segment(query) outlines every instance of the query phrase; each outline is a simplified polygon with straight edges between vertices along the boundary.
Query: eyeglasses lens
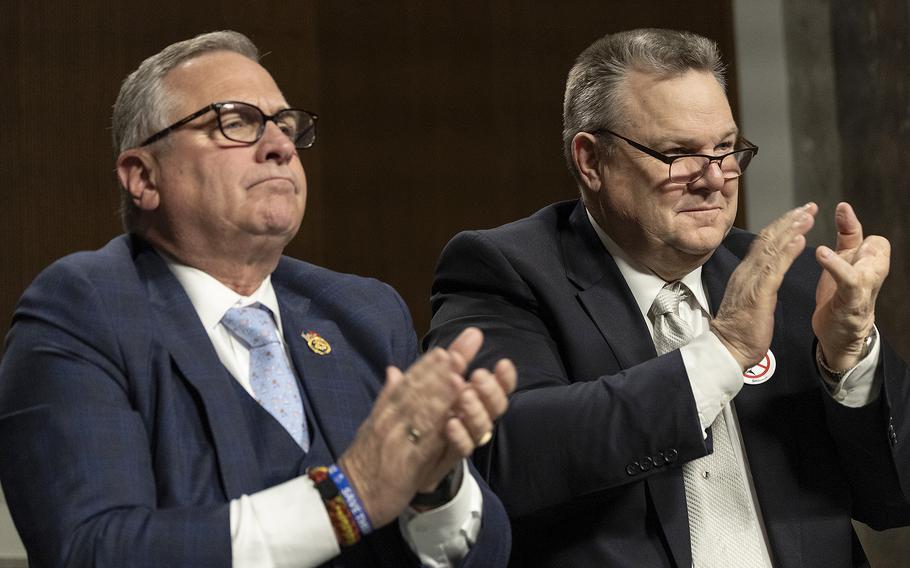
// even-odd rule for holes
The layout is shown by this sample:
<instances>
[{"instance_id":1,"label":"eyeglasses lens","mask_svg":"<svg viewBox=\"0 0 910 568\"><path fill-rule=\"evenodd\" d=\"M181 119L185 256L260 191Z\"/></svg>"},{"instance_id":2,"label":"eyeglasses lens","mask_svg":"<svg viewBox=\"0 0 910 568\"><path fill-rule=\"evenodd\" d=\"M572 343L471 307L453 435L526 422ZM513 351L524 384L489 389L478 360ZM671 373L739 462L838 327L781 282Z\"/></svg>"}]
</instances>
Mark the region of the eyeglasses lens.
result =
<instances>
[{"instance_id":1,"label":"eyeglasses lens","mask_svg":"<svg viewBox=\"0 0 910 568\"><path fill-rule=\"evenodd\" d=\"M713 160L706 157L696 156L686 156L673 161L670 167L669 177L672 183L691 183L701 178L705 173ZM725 156L719 163L723 177L728 180L740 177L750 162L753 154L752 150L741 150Z\"/></svg>"},{"instance_id":2,"label":"eyeglasses lens","mask_svg":"<svg viewBox=\"0 0 910 568\"><path fill-rule=\"evenodd\" d=\"M254 106L236 103L230 103L219 107L219 124L222 134L229 140L246 143L255 143L261 137L265 127L265 117L261 111ZM294 109L287 109L280 112L274 117L274 121L281 131L292 140L297 148L310 148L315 141L315 122L312 116L307 112Z\"/></svg>"}]
</instances>

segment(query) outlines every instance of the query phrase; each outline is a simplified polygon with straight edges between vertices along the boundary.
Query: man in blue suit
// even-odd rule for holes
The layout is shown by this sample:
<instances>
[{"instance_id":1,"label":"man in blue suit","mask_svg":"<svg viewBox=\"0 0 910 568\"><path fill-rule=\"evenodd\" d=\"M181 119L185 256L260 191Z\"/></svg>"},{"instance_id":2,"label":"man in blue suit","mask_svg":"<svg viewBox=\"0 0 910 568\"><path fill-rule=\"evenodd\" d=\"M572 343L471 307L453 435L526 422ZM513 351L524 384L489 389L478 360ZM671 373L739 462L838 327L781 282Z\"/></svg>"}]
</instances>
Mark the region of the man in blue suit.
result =
<instances>
[{"instance_id":1,"label":"man in blue suit","mask_svg":"<svg viewBox=\"0 0 910 568\"><path fill-rule=\"evenodd\" d=\"M481 365L508 353L519 370L519 383L491 444L478 451L479 467L505 504L512 521L514 566L745 567L829 568L865 565L850 517L880 529L910 523L910 417L910 370L875 330L875 299L889 268L890 243L880 236L865 236L854 210L844 202L835 208L836 246L806 250L805 237L820 209L813 203L789 211L756 236L734 228L740 178L758 149L741 136L728 104L719 52L713 42L690 33L645 29L611 34L595 42L579 56L566 84L563 141L567 161L582 199L548 206L530 217L495 229L462 233L449 242L439 262L433 289L434 316L428 344L447 344L465 324L480 326L488 340L478 358Z\"/></svg>"},{"instance_id":2,"label":"man in blue suit","mask_svg":"<svg viewBox=\"0 0 910 568\"><path fill-rule=\"evenodd\" d=\"M314 144L316 115L289 107L249 40L236 32L216 32L172 45L144 62L124 82L114 109L113 128L127 233L98 250L67 256L43 272L24 294L17 309L0 371L0 480L33 566L453 566L504 565L511 542L502 504L464 464L464 457L488 440L493 420L503 413L515 381L515 369L507 360L464 381L466 369L483 340L479 331L468 329L446 349L436 349L420 358L407 309L393 289L374 280L340 274L282 256L282 250L298 230L305 209L306 179L297 151Z\"/></svg>"}]
</instances>

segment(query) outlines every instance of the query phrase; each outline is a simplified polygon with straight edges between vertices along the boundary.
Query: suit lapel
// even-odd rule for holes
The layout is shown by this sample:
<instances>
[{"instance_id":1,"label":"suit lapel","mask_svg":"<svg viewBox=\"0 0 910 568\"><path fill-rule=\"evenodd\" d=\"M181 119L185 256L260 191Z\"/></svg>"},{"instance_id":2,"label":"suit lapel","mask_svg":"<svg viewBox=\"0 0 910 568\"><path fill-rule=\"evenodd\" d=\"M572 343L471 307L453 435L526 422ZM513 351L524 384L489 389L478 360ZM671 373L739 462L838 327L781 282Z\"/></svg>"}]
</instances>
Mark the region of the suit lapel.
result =
<instances>
[{"instance_id":1,"label":"suit lapel","mask_svg":"<svg viewBox=\"0 0 910 568\"><path fill-rule=\"evenodd\" d=\"M135 260L138 273L146 285L160 331L157 338L169 353L184 377L199 394L212 435L224 490L229 500L258 490L258 471L249 458L253 445L245 426L247 422L241 406L230 383L230 378L220 361L187 295L161 258L146 244L139 242Z\"/></svg>"},{"instance_id":2,"label":"suit lapel","mask_svg":"<svg viewBox=\"0 0 910 568\"><path fill-rule=\"evenodd\" d=\"M297 274L289 279L280 266L273 275L273 283L280 304L283 332L293 363L299 374L307 400L314 412L310 418L317 423L332 457L337 459L350 445L360 424L369 412L372 400L367 386L363 383L362 372L353 366L356 358L344 335L333 320L319 315L319 310L312 306L309 298L301 295L299 288L306 285L306 274ZM328 354L320 354L309 347L305 334L316 333L332 347ZM286 277L288 282L295 282L295 290L291 291L285 284Z\"/></svg>"},{"instance_id":3,"label":"suit lapel","mask_svg":"<svg viewBox=\"0 0 910 568\"><path fill-rule=\"evenodd\" d=\"M561 243L567 276L579 289L578 298L606 341L622 368L628 368L655 357L656 353L650 334L629 288L618 267L604 247L589 221L583 203L579 201L569 220L569 227L561 233Z\"/></svg>"},{"instance_id":4,"label":"suit lapel","mask_svg":"<svg viewBox=\"0 0 910 568\"><path fill-rule=\"evenodd\" d=\"M657 354L650 334L632 293L615 262L605 249L587 217L583 204L580 201L570 218L568 230L562 233L562 248L566 264L567 275L580 289L578 297L612 351L621 368L625 369L655 358ZM674 467L652 475L646 479L647 493L659 519L671 553L677 566L691 565L691 554L684 486L681 469Z\"/></svg>"}]
</instances>

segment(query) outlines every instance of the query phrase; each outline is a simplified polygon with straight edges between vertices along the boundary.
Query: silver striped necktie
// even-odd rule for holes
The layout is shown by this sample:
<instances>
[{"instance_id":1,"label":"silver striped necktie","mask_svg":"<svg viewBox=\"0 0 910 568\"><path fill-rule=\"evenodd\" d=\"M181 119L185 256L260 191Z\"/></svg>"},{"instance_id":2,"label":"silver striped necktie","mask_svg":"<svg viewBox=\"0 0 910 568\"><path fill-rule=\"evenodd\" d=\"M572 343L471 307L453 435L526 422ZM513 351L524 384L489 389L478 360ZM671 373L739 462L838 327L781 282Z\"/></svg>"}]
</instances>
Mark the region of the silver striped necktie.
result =
<instances>
[{"instance_id":1,"label":"silver striped necktie","mask_svg":"<svg viewBox=\"0 0 910 568\"><path fill-rule=\"evenodd\" d=\"M695 568L759 567L764 565L761 549L760 532L739 464L736 458L723 412L712 422L713 452L707 456L685 463L683 469L693 562ZM690 293L682 283L677 281L666 284L657 295L650 310L654 325L654 341L658 356L679 348L693 339L692 327L678 314L679 302L687 300Z\"/></svg>"}]
</instances>

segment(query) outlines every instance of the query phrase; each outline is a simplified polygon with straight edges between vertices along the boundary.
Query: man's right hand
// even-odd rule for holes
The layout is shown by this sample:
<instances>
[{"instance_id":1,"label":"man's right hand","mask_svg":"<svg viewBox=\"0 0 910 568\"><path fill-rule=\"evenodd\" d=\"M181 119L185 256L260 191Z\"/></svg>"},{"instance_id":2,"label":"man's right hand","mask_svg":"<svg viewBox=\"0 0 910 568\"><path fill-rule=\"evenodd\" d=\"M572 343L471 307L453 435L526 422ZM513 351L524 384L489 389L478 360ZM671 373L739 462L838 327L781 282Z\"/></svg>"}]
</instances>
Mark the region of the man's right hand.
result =
<instances>
[{"instance_id":1,"label":"man's right hand","mask_svg":"<svg viewBox=\"0 0 910 568\"><path fill-rule=\"evenodd\" d=\"M374 527L381 527L395 519L405 508L417 492L430 490L482 441L492 424L507 408L506 396L515 388L515 366L507 360L500 361L493 372L478 369L472 376L472 384L465 381L463 375L482 344L483 334L475 328L468 328L459 335L447 349L434 348L419 359L403 374L395 367L388 367L386 382L370 414L360 427L352 444L337 462L358 494Z\"/></svg>"},{"instance_id":2,"label":"man's right hand","mask_svg":"<svg viewBox=\"0 0 910 568\"><path fill-rule=\"evenodd\" d=\"M778 290L787 271L806 245L805 234L812 228L818 209L817 204L811 203L787 212L762 230L752 244L749 252L733 273L716 316L711 323L712 330L744 370L760 362L770 346L773 333L774 315Z\"/></svg>"}]
</instances>

